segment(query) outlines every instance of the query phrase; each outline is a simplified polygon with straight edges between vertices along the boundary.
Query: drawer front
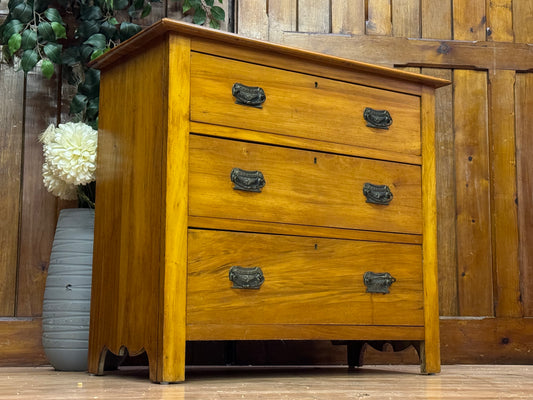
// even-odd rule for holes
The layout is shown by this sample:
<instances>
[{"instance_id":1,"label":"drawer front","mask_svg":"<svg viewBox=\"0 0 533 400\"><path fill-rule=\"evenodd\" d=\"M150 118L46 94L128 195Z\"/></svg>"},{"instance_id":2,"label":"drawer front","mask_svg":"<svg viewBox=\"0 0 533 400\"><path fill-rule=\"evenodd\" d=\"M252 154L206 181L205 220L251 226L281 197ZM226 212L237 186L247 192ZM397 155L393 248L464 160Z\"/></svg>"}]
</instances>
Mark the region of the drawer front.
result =
<instances>
[{"instance_id":1,"label":"drawer front","mask_svg":"<svg viewBox=\"0 0 533 400\"><path fill-rule=\"evenodd\" d=\"M202 54L192 53L191 58L191 119L195 121L307 138L416 155L420 155L420 102L419 97L287 71ZM237 99L261 100L262 94L246 93L246 89L238 89L235 97L231 90L235 83L262 88L266 100L258 107L236 104ZM386 110L392 119L392 124L388 126L389 120L383 113L367 112L368 121L384 128L369 127L364 117L366 107L377 111Z\"/></svg>"},{"instance_id":2,"label":"drawer front","mask_svg":"<svg viewBox=\"0 0 533 400\"><path fill-rule=\"evenodd\" d=\"M372 325L423 325L423 300L421 247L417 245L394 244L358 241L216 231L189 230L187 300L187 324L349 324ZM389 278L378 282L380 277L374 276L364 284L365 273L389 274ZM386 282L381 287L386 293L376 292L380 282ZM249 282L252 287L246 289L242 282Z\"/></svg>"},{"instance_id":3,"label":"drawer front","mask_svg":"<svg viewBox=\"0 0 533 400\"><path fill-rule=\"evenodd\" d=\"M191 216L222 218L353 229L418 234L422 233L421 192L421 172L418 166L343 156L236 141L190 135L189 195L189 212ZM239 177L232 182L232 171L242 171L240 180L247 180L247 172L260 171L265 183L259 191L249 191L239 187ZM372 204L372 192L366 197L364 189L366 182L377 186L386 185L393 198L388 204ZM378 196L384 191L377 188Z\"/></svg>"}]
</instances>

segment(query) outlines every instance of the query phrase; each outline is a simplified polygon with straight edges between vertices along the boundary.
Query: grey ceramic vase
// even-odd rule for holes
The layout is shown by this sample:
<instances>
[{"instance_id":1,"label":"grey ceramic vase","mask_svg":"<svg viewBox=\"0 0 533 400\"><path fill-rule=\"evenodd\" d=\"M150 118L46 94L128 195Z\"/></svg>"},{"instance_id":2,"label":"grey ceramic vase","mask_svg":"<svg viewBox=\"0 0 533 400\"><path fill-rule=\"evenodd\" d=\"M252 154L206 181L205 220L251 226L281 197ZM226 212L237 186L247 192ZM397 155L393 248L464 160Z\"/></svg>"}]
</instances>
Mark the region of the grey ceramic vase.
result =
<instances>
[{"instance_id":1,"label":"grey ceramic vase","mask_svg":"<svg viewBox=\"0 0 533 400\"><path fill-rule=\"evenodd\" d=\"M58 370L69 371L87 371L88 342L89 328L94 228L94 209L77 208L61 210L58 221L54 238L44 296L42 322L43 330L42 341L46 356L53 367Z\"/></svg>"}]
</instances>

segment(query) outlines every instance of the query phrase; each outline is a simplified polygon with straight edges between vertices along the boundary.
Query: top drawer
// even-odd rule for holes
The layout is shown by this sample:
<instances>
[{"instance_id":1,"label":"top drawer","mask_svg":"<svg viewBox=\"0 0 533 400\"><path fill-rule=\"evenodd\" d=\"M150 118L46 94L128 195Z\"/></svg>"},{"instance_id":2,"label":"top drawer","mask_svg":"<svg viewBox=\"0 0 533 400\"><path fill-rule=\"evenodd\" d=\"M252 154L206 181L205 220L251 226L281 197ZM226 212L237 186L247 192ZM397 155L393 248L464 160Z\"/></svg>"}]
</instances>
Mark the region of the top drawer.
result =
<instances>
[{"instance_id":1,"label":"top drawer","mask_svg":"<svg viewBox=\"0 0 533 400\"><path fill-rule=\"evenodd\" d=\"M416 155L420 155L420 101L419 97L288 71L197 53L191 53L191 120L195 121L319 140ZM261 108L238 104L231 90L235 83L262 88L267 99L262 103ZM370 127L364 117L365 108L376 110L386 110L392 118L392 123L387 129Z\"/></svg>"}]
</instances>

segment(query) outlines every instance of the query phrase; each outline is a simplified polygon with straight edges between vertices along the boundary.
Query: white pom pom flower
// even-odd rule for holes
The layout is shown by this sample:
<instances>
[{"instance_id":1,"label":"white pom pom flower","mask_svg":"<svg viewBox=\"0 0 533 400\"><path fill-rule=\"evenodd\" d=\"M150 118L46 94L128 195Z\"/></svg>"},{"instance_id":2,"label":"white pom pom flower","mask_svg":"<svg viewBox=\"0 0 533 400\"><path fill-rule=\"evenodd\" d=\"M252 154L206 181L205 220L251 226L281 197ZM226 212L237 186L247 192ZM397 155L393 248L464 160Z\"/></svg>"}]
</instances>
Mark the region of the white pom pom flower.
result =
<instances>
[{"instance_id":1,"label":"white pom pom flower","mask_svg":"<svg viewBox=\"0 0 533 400\"><path fill-rule=\"evenodd\" d=\"M70 123L61 124L55 129L53 135L47 130L43 133L42 138L45 160L51 175L71 185L85 185L95 180L97 140L97 131L83 123Z\"/></svg>"},{"instance_id":2,"label":"white pom pom flower","mask_svg":"<svg viewBox=\"0 0 533 400\"><path fill-rule=\"evenodd\" d=\"M67 200L77 200L77 186L72 184L67 184L62 180L55 177L50 170L48 163L44 163L42 171L43 173L43 181L45 186L47 190L56 196L62 199Z\"/></svg>"}]
</instances>

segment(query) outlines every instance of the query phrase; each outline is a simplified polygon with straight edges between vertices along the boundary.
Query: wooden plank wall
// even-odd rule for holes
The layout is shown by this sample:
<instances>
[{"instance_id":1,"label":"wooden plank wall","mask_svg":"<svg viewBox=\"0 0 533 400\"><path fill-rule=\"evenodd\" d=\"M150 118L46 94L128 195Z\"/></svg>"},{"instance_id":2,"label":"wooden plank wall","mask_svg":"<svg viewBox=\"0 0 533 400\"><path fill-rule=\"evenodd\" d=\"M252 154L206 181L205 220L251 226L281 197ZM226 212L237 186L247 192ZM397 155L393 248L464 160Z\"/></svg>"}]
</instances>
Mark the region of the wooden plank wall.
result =
<instances>
[{"instance_id":1,"label":"wooden plank wall","mask_svg":"<svg viewBox=\"0 0 533 400\"><path fill-rule=\"evenodd\" d=\"M238 33L285 44L367 62L402 68L452 80L452 85L438 90L436 102L439 247L439 292L444 362L476 362L483 353L485 362L531 362L533 357L516 353L533 350L529 332L533 327L533 215L532 157L533 143L530 133L533 126L533 54L530 45L533 39L533 0L297 0L289 1L239 1L237 24Z\"/></svg>"},{"instance_id":2,"label":"wooden plank wall","mask_svg":"<svg viewBox=\"0 0 533 400\"><path fill-rule=\"evenodd\" d=\"M533 359L533 188L533 51L533 0L235 0L235 29L239 34L363 61L395 67L449 79L454 84L438 90L436 103L439 247L439 291L443 362L515 362L530 363ZM59 202L42 188L40 171L42 156L37 136L49 123L69 120L65 108L72 91L57 79L43 80L37 72L26 76L0 64L0 250L0 365L35 365L46 362L40 344L40 321L42 297L53 233L58 210L73 204ZM149 23L165 16L182 19L175 2L156 3ZM0 0L0 22L7 12L7 0ZM332 361L331 356L315 356L314 361ZM227 10L229 0L223 0Z\"/></svg>"}]
</instances>

